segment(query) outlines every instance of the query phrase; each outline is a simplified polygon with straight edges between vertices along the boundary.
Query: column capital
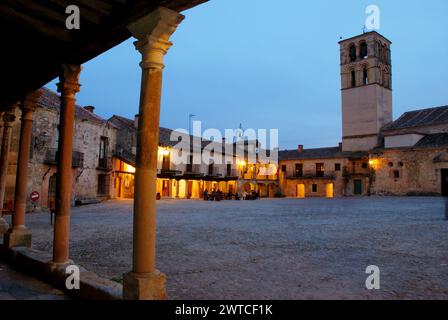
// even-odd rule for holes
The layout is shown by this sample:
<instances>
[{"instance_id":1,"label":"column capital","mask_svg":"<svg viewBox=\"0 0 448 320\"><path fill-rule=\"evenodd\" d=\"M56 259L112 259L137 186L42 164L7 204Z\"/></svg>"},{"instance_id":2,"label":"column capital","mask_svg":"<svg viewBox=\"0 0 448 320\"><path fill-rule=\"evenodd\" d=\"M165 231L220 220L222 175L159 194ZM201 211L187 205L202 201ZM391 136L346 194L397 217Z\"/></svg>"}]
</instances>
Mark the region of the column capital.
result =
<instances>
[{"instance_id":1,"label":"column capital","mask_svg":"<svg viewBox=\"0 0 448 320\"><path fill-rule=\"evenodd\" d=\"M22 118L27 114L31 113L32 114L36 110L38 101L42 95L42 91L41 90L37 90L33 92L26 95L23 101L21 106L22 112Z\"/></svg>"},{"instance_id":2,"label":"column capital","mask_svg":"<svg viewBox=\"0 0 448 320\"><path fill-rule=\"evenodd\" d=\"M60 82L57 85L58 90L57 91L63 95L68 98L75 99L75 94L80 91L79 77L82 69L81 65L73 64L62 64L62 71L59 77Z\"/></svg>"},{"instance_id":3,"label":"column capital","mask_svg":"<svg viewBox=\"0 0 448 320\"><path fill-rule=\"evenodd\" d=\"M185 16L173 10L163 7L159 7L149 14L132 23L127 27L134 37L139 40L134 43L136 48L142 55L142 61L140 65L144 69L153 68L162 70L164 67L163 58L173 44L169 40L171 36L176 30L178 26L183 20Z\"/></svg>"},{"instance_id":4,"label":"column capital","mask_svg":"<svg viewBox=\"0 0 448 320\"><path fill-rule=\"evenodd\" d=\"M3 118L2 116L4 126L11 126L12 124L16 119L15 113L16 109L19 105L18 101L17 103L14 104L7 108L3 114Z\"/></svg>"}]
</instances>

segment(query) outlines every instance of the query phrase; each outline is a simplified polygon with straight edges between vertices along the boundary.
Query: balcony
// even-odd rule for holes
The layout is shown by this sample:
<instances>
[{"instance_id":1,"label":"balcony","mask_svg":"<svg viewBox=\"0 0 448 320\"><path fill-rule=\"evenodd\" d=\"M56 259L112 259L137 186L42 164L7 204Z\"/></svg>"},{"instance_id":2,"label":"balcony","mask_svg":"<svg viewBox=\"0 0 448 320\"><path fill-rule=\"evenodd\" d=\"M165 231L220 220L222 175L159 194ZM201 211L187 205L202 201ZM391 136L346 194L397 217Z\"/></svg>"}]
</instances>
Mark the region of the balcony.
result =
<instances>
[{"instance_id":1,"label":"balcony","mask_svg":"<svg viewBox=\"0 0 448 320\"><path fill-rule=\"evenodd\" d=\"M195 164L187 164L186 169L184 174L185 176L194 178L203 177L204 175L205 174L201 172L201 165Z\"/></svg>"},{"instance_id":2,"label":"balcony","mask_svg":"<svg viewBox=\"0 0 448 320\"><path fill-rule=\"evenodd\" d=\"M111 171L113 166L113 161L111 157L107 157L105 158L99 159L98 167L97 168L98 170L107 171Z\"/></svg>"},{"instance_id":3,"label":"balcony","mask_svg":"<svg viewBox=\"0 0 448 320\"><path fill-rule=\"evenodd\" d=\"M215 167L214 166L212 170L209 169L207 172L207 176L213 178L221 178L223 176L220 172L219 174L219 168Z\"/></svg>"},{"instance_id":4,"label":"balcony","mask_svg":"<svg viewBox=\"0 0 448 320\"><path fill-rule=\"evenodd\" d=\"M57 165L58 150L55 148L50 148L52 149L48 149L45 156L44 163L48 165ZM75 168L82 168L84 163L84 153L77 151L73 151L72 154L72 167Z\"/></svg>"},{"instance_id":5,"label":"balcony","mask_svg":"<svg viewBox=\"0 0 448 320\"><path fill-rule=\"evenodd\" d=\"M324 175L326 174L322 174L318 173L320 174L306 174L301 176L299 175L290 175L286 176L286 179L291 180L336 180L336 176L334 174Z\"/></svg>"},{"instance_id":6,"label":"balcony","mask_svg":"<svg viewBox=\"0 0 448 320\"><path fill-rule=\"evenodd\" d=\"M164 178L173 178L177 176L181 176L182 175L182 171L173 170L165 169L161 169L160 172L159 177Z\"/></svg>"}]
</instances>

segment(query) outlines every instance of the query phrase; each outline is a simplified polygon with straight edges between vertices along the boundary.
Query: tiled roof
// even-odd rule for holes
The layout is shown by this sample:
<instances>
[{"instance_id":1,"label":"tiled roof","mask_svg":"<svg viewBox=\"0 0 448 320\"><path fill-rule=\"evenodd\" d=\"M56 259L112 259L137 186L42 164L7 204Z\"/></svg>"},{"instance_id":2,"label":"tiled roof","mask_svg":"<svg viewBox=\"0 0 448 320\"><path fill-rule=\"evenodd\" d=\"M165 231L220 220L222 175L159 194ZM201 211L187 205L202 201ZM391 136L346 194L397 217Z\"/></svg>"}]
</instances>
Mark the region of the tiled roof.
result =
<instances>
[{"instance_id":1,"label":"tiled roof","mask_svg":"<svg viewBox=\"0 0 448 320\"><path fill-rule=\"evenodd\" d=\"M444 124L448 124L448 106L441 106L427 109L417 110L404 113L400 118L393 122L387 125L383 129L383 131L404 129L416 127L425 126Z\"/></svg>"},{"instance_id":2,"label":"tiled roof","mask_svg":"<svg viewBox=\"0 0 448 320\"><path fill-rule=\"evenodd\" d=\"M346 158L359 158L367 156L367 152L343 152L340 147L331 147L327 148L305 149L299 153L297 149L293 150L289 150L279 151L279 161L286 160L296 160L319 159Z\"/></svg>"},{"instance_id":3,"label":"tiled roof","mask_svg":"<svg viewBox=\"0 0 448 320\"><path fill-rule=\"evenodd\" d=\"M448 145L448 133L439 133L437 134L432 134L424 136L415 146L415 147L428 148L447 147Z\"/></svg>"},{"instance_id":4,"label":"tiled roof","mask_svg":"<svg viewBox=\"0 0 448 320\"><path fill-rule=\"evenodd\" d=\"M44 87L40 89L42 94L37 103L38 107L51 109L55 110L60 111L60 98L58 94ZM75 117L79 120L85 120L97 123L107 123L107 120L102 118L98 115L91 112L80 106L76 105Z\"/></svg>"}]
</instances>

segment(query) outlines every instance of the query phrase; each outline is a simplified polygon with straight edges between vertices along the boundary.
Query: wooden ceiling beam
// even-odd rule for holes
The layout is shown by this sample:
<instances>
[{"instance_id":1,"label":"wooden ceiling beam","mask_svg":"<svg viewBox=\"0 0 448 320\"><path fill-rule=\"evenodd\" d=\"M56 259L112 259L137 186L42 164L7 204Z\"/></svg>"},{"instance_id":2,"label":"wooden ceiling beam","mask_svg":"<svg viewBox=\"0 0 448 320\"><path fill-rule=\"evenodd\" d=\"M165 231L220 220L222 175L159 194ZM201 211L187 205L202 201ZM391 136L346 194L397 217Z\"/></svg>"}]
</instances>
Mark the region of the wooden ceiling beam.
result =
<instances>
[{"instance_id":1,"label":"wooden ceiling beam","mask_svg":"<svg viewBox=\"0 0 448 320\"><path fill-rule=\"evenodd\" d=\"M58 28L54 25L37 18L32 17L26 14L16 10L10 7L0 4L0 17L10 21L11 25L18 24L24 27L29 30L34 31L43 35L49 38L53 37L55 40L66 42L70 42L72 39L68 30L64 28Z\"/></svg>"}]
</instances>

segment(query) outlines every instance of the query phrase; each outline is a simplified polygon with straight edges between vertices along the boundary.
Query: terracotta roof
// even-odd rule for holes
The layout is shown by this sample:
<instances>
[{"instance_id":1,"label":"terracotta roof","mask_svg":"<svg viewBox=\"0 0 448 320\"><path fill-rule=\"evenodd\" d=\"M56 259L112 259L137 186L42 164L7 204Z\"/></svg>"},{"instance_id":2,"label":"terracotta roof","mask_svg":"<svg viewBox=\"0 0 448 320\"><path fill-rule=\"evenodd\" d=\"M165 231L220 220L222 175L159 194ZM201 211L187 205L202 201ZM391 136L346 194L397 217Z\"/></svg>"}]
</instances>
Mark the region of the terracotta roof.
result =
<instances>
[{"instance_id":1,"label":"terracotta roof","mask_svg":"<svg viewBox=\"0 0 448 320\"><path fill-rule=\"evenodd\" d=\"M306 149L299 153L297 149L293 150L289 150L279 151L279 161L286 160L297 160L320 159L345 158L361 158L367 156L367 152L343 152L340 147L330 147L326 148Z\"/></svg>"},{"instance_id":2,"label":"terracotta roof","mask_svg":"<svg viewBox=\"0 0 448 320\"><path fill-rule=\"evenodd\" d=\"M60 98L58 94L44 87L40 89L42 94L37 103L38 107L52 109L60 113ZM93 113L78 105L76 105L75 117L79 120L85 120L90 121L95 123L104 124L108 123L108 121L98 115Z\"/></svg>"},{"instance_id":3,"label":"terracotta roof","mask_svg":"<svg viewBox=\"0 0 448 320\"><path fill-rule=\"evenodd\" d=\"M412 128L416 127L436 125L444 124L448 124L448 106L437 107L431 108L412 111L404 113L400 118L382 128L384 131L404 129Z\"/></svg>"}]
</instances>

